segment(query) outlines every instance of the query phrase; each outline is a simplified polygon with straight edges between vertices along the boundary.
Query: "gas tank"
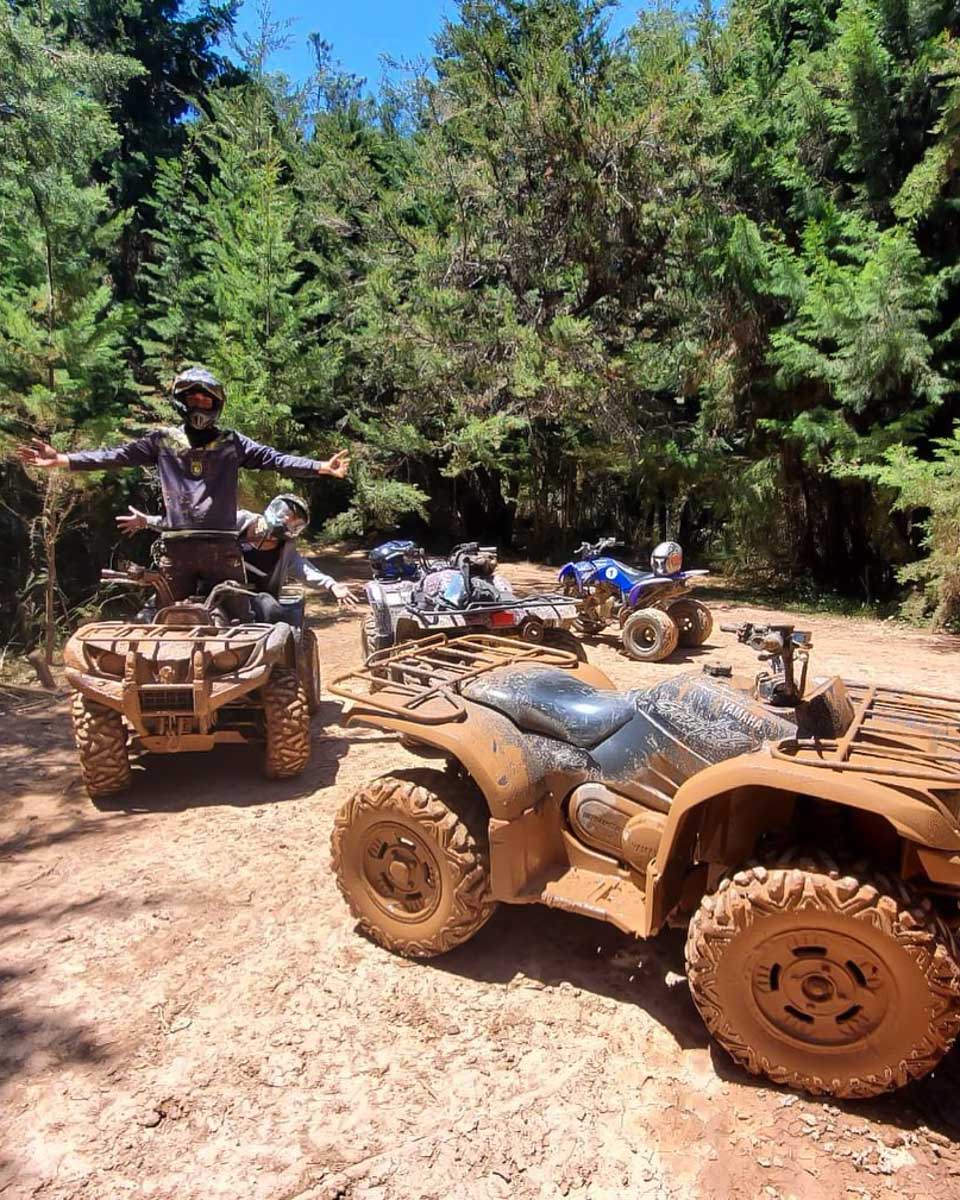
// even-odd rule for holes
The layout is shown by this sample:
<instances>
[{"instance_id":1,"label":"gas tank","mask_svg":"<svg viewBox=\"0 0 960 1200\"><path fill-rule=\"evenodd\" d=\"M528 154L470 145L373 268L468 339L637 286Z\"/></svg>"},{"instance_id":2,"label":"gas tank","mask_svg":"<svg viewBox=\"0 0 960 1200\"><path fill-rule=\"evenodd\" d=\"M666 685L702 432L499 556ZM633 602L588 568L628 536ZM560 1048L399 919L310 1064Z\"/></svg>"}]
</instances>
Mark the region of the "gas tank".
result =
<instances>
[{"instance_id":1,"label":"gas tank","mask_svg":"<svg viewBox=\"0 0 960 1200\"><path fill-rule=\"evenodd\" d=\"M797 736L794 709L775 711L758 703L751 694L724 681L698 672L689 672L666 679L650 689L632 693L637 708L633 720L591 752L600 769L599 777L632 796L653 804L653 798L666 805L682 783L710 765L758 750L764 743Z\"/></svg>"},{"instance_id":2,"label":"gas tank","mask_svg":"<svg viewBox=\"0 0 960 1200\"><path fill-rule=\"evenodd\" d=\"M637 571L618 560L604 556L592 560L595 572L594 582L603 582L618 589L622 592L626 592L636 584L642 577L642 573Z\"/></svg>"}]
</instances>

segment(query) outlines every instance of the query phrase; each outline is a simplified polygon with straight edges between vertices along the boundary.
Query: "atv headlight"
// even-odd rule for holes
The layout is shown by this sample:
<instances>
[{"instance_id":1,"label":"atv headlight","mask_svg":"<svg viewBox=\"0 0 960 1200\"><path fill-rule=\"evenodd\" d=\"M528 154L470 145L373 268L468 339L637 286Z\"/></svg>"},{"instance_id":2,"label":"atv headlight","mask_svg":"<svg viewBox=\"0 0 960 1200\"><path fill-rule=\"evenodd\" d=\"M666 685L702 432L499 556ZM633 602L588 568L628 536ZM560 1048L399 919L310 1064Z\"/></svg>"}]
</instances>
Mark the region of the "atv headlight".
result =
<instances>
[{"instance_id":1,"label":"atv headlight","mask_svg":"<svg viewBox=\"0 0 960 1200\"><path fill-rule=\"evenodd\" d=\"M124 657L114 651L88 644L84 644L84 650L87 662L92 670L103 675L122 678L124 673Z\"/></svg>"},{"instance_id":2,"label":"atv headlight","mask_svg":"<svg viewBox=\"0 0 960 1200\"><path fill-rule=\"evenodd\" d=\"M245 665L249 657L249 649L227 648L212 655L211 664L215 671L222 673L227 673L235 671Z\"/></svg>"}]
</instances>

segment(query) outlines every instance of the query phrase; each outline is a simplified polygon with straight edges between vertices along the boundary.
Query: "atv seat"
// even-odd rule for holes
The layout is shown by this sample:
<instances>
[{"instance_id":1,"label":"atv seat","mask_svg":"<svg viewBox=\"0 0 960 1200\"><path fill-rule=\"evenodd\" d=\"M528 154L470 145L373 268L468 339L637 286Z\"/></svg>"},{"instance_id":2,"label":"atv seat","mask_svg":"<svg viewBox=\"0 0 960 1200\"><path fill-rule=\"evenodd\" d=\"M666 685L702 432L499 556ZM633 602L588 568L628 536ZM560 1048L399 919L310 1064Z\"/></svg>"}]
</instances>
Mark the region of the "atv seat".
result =
<instances>
[{"instance_id":1,"label":"atv seat","mask_svg":"<svg viewBox=\"0 0 960 1200\"><path fill-rule=\"evenodd\" d=\"M495 709L511 719L520 729L565 741L583 749L593 748L626 724L637 711L631 695L610 691L601 691L572 676L562 669L550 667L532 668L510 666L495 669L472 680L463 687L462 694L465 698Z\"/></svg>"}]
</instances>

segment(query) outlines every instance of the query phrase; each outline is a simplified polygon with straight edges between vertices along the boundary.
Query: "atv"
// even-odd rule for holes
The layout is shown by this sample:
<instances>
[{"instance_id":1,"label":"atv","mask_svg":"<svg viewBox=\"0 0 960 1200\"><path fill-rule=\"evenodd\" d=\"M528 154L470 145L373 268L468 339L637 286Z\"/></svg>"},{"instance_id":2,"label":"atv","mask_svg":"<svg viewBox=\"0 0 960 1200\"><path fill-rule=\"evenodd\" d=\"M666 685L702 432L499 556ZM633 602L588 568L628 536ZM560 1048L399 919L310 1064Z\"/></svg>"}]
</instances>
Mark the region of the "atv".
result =
<instances>
[{"instance_id":1,"label":"atv","mask_svg":"<svg viewBox=\"0 0 960 1200\"><path fill-rule=\"evenodd\" d=\"M364 668L336 678L330 690L352 702L348 721L396 732L426 756L447 758L446 769L397 770L370 781L343 804L335 818L331 858L340 890L363 932L393 952L412 957L436 956L470 940L490 918L498 903L540 903L605 921L634 936L652 937L669 924L685 927L687 976L694 1001L714 1039L748 1072L810 1093L847 1098L873 1097L924 1076L942 1060L960 1031L960 962L952 935L960 899L960 698L826 678L807 681L811 637L788 626L742 625L735 633L767 663L756 679L734 677L727 667L678 674L644 690L619 692L599 669L557 649L486 636L435 637L381 651Z\"/></svg>"},{"instance_id":2,"label":"atv","mask_svg":"<svg viewBox=\"0 0 960 1200\"><path fill-rule=\"evenodd\" d=\"M435 632L462 633L495 631L502 635L516 634L520 639L535 644L550 643L584 658L585 652L572 630L577 616L576 602L556 593L517 597L508 581L498 573L497 547L482 547L474 542L456 546L445 563L426 559L420 551L422 571L418 581L403 579L390 582L378 578L364 586L371 613L361 626L361 648L364 658L387 647Z\"/></svg>"},{"instance_id":3,"label":"atv","mask_svg":"<svg viewBox=\"0 0 960 1200\"><path fill-rule=\"evenodd\" d=\"M657 662L668 658L678 646L695 647L707 641L713 629L712 615L706 605L685 595L692 582L708 574L706 570L682 570L682 548L675 542L662 543L651 553L651 571L640 571L604 554L606 550L618 544L615 539L607 537L595 543L583 543L577 549L574 559L562 566L558 577L565 594L580 598L580 608L577 626L583 634L596 635L614 620L619 624L621 645L626 654L637 661Z\"/></svg>"},{"instance_id":4,"label":"atv","mask_svg":"<svg viewBox=\"0 0 960 1200\"><path fill-rule=\"evenodd\" d=\"M249 620L249 588L233 580L216 581L206 594L176 600L164 571L132 565L125 571L102 571L103 580L154 590L158 608L143 610L151 614L149 622L98 621L79 628L68 641L64 656L67 679L75 693L72 704L73 726L83 782L94 801L125 789L130 781L129 749L137 748L156 754L209 750L218 743L263 742L265 775L275 779L297 776L310 757L310 715L320 700L318 645L312 630L302 630L303 596L287 588L279 598L287 619L272 625ZM163 537L164 552L170 559L204 539L236 539L235 533L181 532Z\"/></svg>"}]
</instances>

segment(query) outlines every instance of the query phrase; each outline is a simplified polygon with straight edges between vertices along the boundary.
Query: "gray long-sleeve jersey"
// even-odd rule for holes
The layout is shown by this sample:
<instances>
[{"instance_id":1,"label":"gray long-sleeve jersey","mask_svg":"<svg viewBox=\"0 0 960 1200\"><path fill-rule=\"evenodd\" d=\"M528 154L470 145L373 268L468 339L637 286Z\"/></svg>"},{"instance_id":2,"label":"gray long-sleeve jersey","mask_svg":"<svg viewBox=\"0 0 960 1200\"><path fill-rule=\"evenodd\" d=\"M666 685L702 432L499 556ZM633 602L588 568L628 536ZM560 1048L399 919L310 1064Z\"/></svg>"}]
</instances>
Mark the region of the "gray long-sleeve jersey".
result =
<instances>
[{"instance_id":1,"label":"gray long-sleeve jersey","mask_svg":"<svg viewBox=\"0 0 960 1200\"><path fill-rule=\"evenodd\" d=\"M234 529L237 515L238 472L241 467L257 470L274 470L290 476L315 476L321 465L317 460L286 454L256 442L235 431L222 431L206 446L192 447L181 427L161 428L118 447L69 453L69 470L114 470L142 466L157 466L166 513L165 526L171 529Z\"/></svg>"}]
</instances>

